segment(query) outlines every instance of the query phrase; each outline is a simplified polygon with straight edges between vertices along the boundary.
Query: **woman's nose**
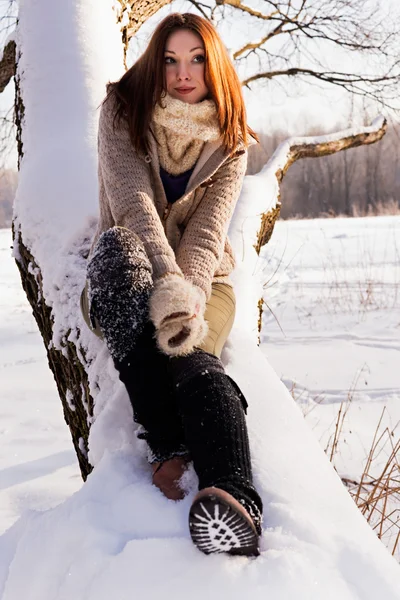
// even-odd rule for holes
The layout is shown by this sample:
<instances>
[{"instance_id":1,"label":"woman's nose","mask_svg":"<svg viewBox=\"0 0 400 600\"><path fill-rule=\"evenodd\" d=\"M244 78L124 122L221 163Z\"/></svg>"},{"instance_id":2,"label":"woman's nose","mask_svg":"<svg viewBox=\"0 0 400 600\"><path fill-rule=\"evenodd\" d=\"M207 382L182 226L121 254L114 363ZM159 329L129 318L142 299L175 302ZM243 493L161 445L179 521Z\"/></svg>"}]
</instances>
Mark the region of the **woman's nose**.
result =
<instances>
[{"instance_id":1,"label":"woman's nose","mask_svg":"<svg viewBox=\"0 0 400 600\"><path fill-rule=\"evenodd\" d=\"M189 68L185 65L182 63L178 65L178 67L177 78L181 80L182 79L190 79L190 75Z\"/></svg>"}]
</instances>

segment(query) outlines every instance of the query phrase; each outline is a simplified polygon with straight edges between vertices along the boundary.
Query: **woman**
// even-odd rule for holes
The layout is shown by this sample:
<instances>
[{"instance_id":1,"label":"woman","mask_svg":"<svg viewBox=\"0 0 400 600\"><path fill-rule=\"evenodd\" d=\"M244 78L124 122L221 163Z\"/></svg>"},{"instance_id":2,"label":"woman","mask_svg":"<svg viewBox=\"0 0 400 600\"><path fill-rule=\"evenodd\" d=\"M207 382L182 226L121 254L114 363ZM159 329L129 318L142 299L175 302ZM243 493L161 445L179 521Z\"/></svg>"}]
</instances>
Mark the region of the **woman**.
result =
<instances>
[{"instance_id":1,"label":"woman","mask_svg":"<svg viewBox=\"0 0 400 600\"><path fill-rule=\"evenodd\" d=\"M235 262L226 236L228 225L241 189L246 168L249 137L258 138L248 126L239 80L220 38L212 24L196 15L175 13L165 18L157 27L144 54L119 81L109 85L100 115L98 145L99 153L100 218L88 265L88 283L82 297L82 309L89 327L104 338L132 404L135 421L141 425L139 436L147 441L154 483L170 500L184 497L179 481L190 459L199 478L199 491L190 509L189 526L193 541L201 551L249 555L257 555L263 503L253 485L245 415L247 403L235 382L226 374L219 357L233 323L236 302L229 277Z\"/></svg>"}]
</instances>

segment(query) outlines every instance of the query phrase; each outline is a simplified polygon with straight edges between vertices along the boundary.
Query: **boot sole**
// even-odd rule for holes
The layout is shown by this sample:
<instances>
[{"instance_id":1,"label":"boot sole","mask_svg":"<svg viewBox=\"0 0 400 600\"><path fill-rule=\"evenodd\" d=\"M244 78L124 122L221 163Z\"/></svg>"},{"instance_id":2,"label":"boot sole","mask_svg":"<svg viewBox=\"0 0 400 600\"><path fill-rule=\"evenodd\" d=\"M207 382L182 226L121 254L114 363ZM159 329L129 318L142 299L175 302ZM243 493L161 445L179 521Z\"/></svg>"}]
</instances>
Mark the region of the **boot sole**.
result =
<instances>
[{"instance_id":1,"label":"boot sole","mask_svg":"<svg viewBox=\"0 0 400 600\"><path fill-rule=\"evenodd\" d=\"M189 514L189 527L192 540L196 547L205 554L220 553L227 553L232 555L253 556L259 556L259 538L251 519L243 507L227 493L220 490L212 491L202 490L195 498Z\"/></svg>"}]
</instances>

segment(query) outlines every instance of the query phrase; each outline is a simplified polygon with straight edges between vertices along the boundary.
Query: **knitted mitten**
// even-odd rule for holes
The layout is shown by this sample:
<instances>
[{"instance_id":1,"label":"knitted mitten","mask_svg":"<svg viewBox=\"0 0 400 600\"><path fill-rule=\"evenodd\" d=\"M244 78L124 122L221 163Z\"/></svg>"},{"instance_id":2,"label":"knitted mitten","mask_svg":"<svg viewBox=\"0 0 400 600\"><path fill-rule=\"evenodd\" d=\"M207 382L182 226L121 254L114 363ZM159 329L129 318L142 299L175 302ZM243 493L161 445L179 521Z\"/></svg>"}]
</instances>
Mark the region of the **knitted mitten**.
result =
<instances>
[{"instance_id":1,"label":"knitted mitten","mask_svg":"<svg viewBox=\"0 0 400 600\"><path fill-rule=\"evenodd\" d=\"M205 295L203 291L179 275L171 274L157 281L150 298L150 317L156 329L156 337L159 348L166 354L178 356L188 354L205 339L208 329L207 323L204 319L205 301Z\"/></svg>"}]
</instances>

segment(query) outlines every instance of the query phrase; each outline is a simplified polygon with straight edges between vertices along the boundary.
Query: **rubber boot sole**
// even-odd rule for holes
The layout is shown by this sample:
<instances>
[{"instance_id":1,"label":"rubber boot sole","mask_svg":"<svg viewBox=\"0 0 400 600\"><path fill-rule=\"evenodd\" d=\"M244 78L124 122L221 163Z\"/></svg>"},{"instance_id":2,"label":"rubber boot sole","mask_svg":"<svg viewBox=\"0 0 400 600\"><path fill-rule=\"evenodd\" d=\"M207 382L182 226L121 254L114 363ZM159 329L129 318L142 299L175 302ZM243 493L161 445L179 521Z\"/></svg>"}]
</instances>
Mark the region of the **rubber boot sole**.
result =
<instances>
[{"instance_id":1,"label":"rubber boot sole","mask_svg":"<svg viewBox=\"0 0 400 600\"><path fill-rule=\"evenodd\" d=\"M228 493L223 490L211 487L201 490L194 499L189 515L189 527L192 540L199 550L206 554L219 553L227 553L232 555L259 556L259 537L250 516L242 505Z\"/></svg>"}]
</instances>

